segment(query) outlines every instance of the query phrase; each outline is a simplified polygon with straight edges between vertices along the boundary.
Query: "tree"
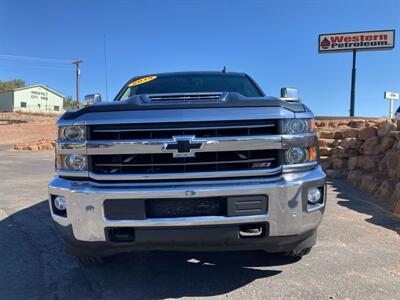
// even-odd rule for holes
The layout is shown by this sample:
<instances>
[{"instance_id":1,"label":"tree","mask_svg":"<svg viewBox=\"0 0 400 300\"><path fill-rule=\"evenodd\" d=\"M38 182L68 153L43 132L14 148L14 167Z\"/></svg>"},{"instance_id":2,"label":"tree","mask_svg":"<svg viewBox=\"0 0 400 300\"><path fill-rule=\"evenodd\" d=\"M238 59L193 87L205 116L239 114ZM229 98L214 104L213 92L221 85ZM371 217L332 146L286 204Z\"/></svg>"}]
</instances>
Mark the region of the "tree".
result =
<instances>
[{"instance_id":1,"label":"tree","mask_svg":"<svg viewBox=\"0 0 400 300\"><path fill-rule=\"evenodd\" d=\"M26 85L25 81L20 79L15 79L11 80L5 81L0 81L0 92L7 92L17 88L25 87Z\"/></svg>"},{"instance_id":2,"label":"tree","mask_svg":"<svg viewBox=\"0 0 400 300\"><path fill-rule=\"evenodd\" d=\"M64 98L63 104L63 108L66 110L80 108L80 104L76 101L70 96L68 96Z\"/></svg>"}]
</instances>

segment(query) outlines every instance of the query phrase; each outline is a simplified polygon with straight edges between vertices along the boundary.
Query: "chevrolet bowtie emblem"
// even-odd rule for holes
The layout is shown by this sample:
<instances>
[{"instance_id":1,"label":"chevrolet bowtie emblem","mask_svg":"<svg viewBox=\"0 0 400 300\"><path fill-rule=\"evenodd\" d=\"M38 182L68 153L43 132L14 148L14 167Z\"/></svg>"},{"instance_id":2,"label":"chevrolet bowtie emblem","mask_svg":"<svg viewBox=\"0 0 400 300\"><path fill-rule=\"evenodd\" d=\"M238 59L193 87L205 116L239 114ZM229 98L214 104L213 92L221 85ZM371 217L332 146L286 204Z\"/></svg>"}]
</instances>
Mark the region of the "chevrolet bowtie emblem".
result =
<instances>
[{"instance_id":1,"label":"chevrolet bowtie emblem","mask_svg":"<svg viewBox=\"0 0 400 300\"><path fill-rule=\"evenodd\" d=\"M162 152L172 153L174 157L194 157L197 151L204 148L206 141L194 138L196 136L173 136L171 142L166 142L162 147Z\"/></svg>"}]
</instances>

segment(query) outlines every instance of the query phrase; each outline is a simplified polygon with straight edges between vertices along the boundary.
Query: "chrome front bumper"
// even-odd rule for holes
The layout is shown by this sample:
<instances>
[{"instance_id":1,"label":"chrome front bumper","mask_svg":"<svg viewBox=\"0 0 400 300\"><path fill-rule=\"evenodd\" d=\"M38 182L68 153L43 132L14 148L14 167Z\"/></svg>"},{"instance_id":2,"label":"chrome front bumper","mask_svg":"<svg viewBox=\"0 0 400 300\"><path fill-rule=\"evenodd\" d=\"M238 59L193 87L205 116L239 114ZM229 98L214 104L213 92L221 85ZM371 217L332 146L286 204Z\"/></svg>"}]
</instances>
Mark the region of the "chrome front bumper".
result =
<instances>
[{"instance_id":1,"label":"chrome front bumper","mask_svg":"<svg viewBox=\"0 0 400 300\"><path fill-rule=\"evenodd\" d=\"M105 227L123 227L160 228L187 226L219 225L253 223L269 223L269 236L287 236L298 235L316 228L321 221L325 204L326 194L323 203L311 207L307 205L306 193L309 188L325 186L325 174L319 166L314 169L308 171L286 174L280 176L258 179L253 178L230 180L219 180L166 183L138 184L98 183L86 181L70 181L56 176L49 185L49 192L50 196L60 195L65 197L67 204L67 218L55 215L50 204L51 215L55 222L65 227L71 226L75 239L82 241L106 241ZM267 195L269 200L267 214L258 215L225 217L221 216L147 219L143 220L109 220L104 217L103 202L107 199L128 199L173 198L187 198L225 196L262 195Z\"/></svg>"}]
</instances>

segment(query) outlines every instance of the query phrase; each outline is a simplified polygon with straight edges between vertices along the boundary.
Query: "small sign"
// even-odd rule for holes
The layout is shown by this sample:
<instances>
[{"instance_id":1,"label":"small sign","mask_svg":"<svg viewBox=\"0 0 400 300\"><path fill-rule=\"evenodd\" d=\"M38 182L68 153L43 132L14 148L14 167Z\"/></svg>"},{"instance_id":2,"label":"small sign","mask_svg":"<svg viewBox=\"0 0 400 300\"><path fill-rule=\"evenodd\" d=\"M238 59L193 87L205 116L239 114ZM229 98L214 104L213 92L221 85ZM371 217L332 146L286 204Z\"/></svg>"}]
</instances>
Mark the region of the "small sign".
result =
<instances>
[{"instance_id":1,"label":"small sign","mask_svg":"<svg viewBox=\"0 0 400 300\"><path fill-rule=\"evenodd\" d=\"M399 98L399 93L394 92L390 92L386 91L388 92L384 92L384 97L385 99L394 100L398 100Z\"/></svg>"},{"instance_id":2,"label":"small sign","mask_svg":"<svg viewBox=\"0 0 400 300\"><path fill-rule=\"evenodd\" d=\"M318 44L319 53L340 52L344 51L363 50L365 51L370 50L389 50L394 48L395 44L395 30L383 30L381 31L374 31L356 32L342 33L324 34L320 34Z\"/></svg>"}]
</instances>

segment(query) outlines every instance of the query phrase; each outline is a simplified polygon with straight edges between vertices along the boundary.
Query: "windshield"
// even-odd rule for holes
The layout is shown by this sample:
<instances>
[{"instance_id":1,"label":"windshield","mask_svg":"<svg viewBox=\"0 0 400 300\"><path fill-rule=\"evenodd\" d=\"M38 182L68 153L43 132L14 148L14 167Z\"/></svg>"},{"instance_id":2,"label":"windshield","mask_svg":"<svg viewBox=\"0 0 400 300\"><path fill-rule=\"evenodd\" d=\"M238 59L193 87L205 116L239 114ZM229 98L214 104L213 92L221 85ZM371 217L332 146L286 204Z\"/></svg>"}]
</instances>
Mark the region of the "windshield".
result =
<instances>
[{"instance_id":1,"label":"windshield","mask_svg":"<svg viewBox=\"0 0 400 300\"><path fill-rule=\"evenodd\" d=\"M183 93L217 92L236 92L247 97L257 97L262 96L261 92L247 76L240 74L170 74L168 75L162 75L143 77L130 82L117 100L124 100L134 95L147 94Z\"/></svg>"}]
</instances>

